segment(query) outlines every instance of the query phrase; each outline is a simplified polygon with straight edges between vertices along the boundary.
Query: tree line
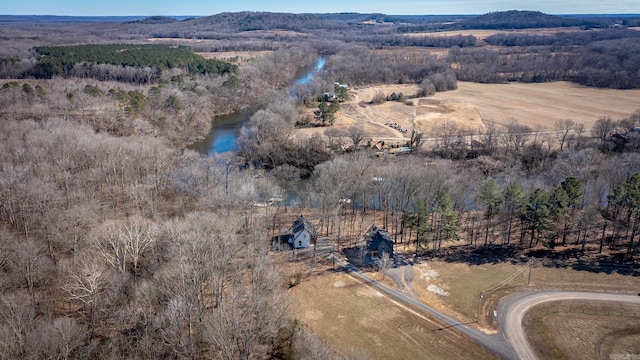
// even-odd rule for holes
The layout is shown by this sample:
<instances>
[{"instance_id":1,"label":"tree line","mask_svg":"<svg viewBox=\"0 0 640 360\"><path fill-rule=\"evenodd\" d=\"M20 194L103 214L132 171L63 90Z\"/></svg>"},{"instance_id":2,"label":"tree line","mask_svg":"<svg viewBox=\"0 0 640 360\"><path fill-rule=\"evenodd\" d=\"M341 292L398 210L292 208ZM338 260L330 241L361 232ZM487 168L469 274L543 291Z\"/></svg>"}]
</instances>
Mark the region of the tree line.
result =
<instances>
[{"instance_id":1,"label":"tree line","mask_svg":"<svg viewBox=\"0 0 640 360\"><path fill-rule=\"evenodd\" d=\"M25 76L30 76L49 79L54 76L68 77L73 74L74 67L80 66L87 69L86 71L89 75L93 66L103 64L137 68L153 68L158 72L175 68L185 68L191 74L220 74L233 73L237 70L237 66L217 59L205 59L198 55L194 54L191 48L184 46L154 45L136 45L112 44L110 45L81 45L52 47L54 46L42 46L34 48L37 55L37 62L31 71L26 71Z\"/></svg>"},{"instance_id":2,"label":"tree line","mask_svg":"<svg viewBox=\"0 0 640 360\"><path fill-rule=\"evenodd\" d=\"M569 81L584 85L606 88L629 89L640 87L639 64L633 60L638 56L640 36L637 31L621 29L575 32L541 36L517 34L497 34L486 39L490 44L503 46L494 50L481 47L471 48L452 48L449 52L449 61L457 64L456 73L459 79L465 81L496 83L512 81L534 82Z\"/></svg>"},{"instance_id":3,"label":"tree line","mask_svg":"<svg viewBox=\"0 0 640 360\"><path fill-rule=\"evenodd\" d=\"M529 161L529 149L540 149L540 139L529 133L523 147L517 150L514 137L508 134L484 134L499 139L492 151L476 157L453 160L412 156L394 158L376 157L364 150L340 156L317 166L312 178L312 194L310 200L318 213L323 230L337 237L342 246L354 246L360 241L363 233L371 225L362 222L367 211L378 210L384 213L382 226L390 231L398 247L405 250L412 249L418 254L441 255L442 243L453 240L464 239L469 247L480 249L498 248L520 251L542 246L548 256L568 248L577 248L582 254L607 253L611 262L634 262L638 257L637 221L635 199L640 162L636 152L614 153L605 154L595 138L586 142L569 141L558 133L545 141L555 141L554 150L545 152L533 168ZM351 199L347 206L339 199Z\"/></svg>"}]
</instances>

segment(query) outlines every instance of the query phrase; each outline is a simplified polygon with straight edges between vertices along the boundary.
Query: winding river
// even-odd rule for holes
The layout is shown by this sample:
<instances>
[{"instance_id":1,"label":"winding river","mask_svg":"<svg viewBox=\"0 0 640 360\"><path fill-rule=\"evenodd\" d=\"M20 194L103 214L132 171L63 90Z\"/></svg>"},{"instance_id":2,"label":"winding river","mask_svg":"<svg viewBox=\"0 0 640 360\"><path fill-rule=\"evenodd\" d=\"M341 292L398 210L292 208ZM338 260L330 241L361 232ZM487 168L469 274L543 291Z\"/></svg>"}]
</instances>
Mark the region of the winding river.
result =
<instances>
[{"instance_id":1,"label":"winding river","mask_svg":"<svg viewBox=\"0 0 640 360\"><path fill-rule=\"evenodd\" d=\"M216 117L212 122L211 132L202 140L197 142L190 147L202 154L210 155L237 150L237 139L241 128L249 120L256 110L254 107L230 114ZM326 62L326 57L320 56L314 65L300 70L296 75L293 83L298 84L305 84L313 80L317 73L322 70Z\"/></svg>"}]
</instances>

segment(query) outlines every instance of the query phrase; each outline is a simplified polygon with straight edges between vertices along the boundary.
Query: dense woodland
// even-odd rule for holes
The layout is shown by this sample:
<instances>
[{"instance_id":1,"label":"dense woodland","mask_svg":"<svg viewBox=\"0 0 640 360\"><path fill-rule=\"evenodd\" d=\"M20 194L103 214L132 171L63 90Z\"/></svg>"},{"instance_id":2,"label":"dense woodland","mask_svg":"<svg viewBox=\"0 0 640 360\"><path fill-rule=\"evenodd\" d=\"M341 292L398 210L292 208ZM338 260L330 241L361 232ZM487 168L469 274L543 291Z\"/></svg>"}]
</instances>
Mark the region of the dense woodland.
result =
<instances>
[{"instance_id":1,"label":"dense woodland","mask_svg":"<svg viewBox=\"0 0 640 360\"><path fill-rule=\"evenodd\" d=\"M295 319L285 290L290 284L271 250L272 225L280 223L284 208L254 206L299 191L298 205L308 207L321 232L335 240L336 251L358 244L368 226L364 214L379 211L399 250L419 256L450 256L457 251L509 254L515 262L521 255L556 258L581 256L589 266L636 268L640 239L640 111L621 119L601 118L592 129L585 129L578 118L559 122L546 134L515 122L502 127L488 122L485 131L471 135L450 123L434 128L435 143L424 144L418 134L412 134L412 154L401 157L379 157L365 149L344 153L332 151L324 137L300 138L293 136L308 109L317 106L318 95L332 90L335 81L357 85L384 83L420 83L420 96L455 89L457 79L495 82L568 80L601 87L638 88L636 50L640 38L627 29L576 30L547 37L495 36L483 42L465 38L412 44L388 42L400 35L400 26L434 24L444 18L399 18L355 14L297 15L241 13L178 21L147 21L123 24L45 23L49 33L20 22L1 26L0 77L0 159L0 337L0 358L56 359L79 358L213 358L233 359L278 358L323 359L337 357ZM51 73L52 79L40 79L33 71L52 50L104 49L126 43L144 43L149 36L214 39L216 45L193 44L196 51L260 49L274 50L263 56L223 65L223 71L195 71L162 46L158 57L168 56L164 64L97 58L67 59L63 73ZM204 157L186 147L209 130L214 116L250 107L260 108L241 132L239 153ZM310 85L291 84L297 70L312 65L319 55L328 56L325 70ZM404 49L408 46L450 46L444 58ZM333 134L350 138L355 148L363 139L356 126L347 134ZM269 29L306 32L302 34L254 32ZM474 135L475 143L460 142L461 137ZM67 47L93 43L107 46Z\"/></svg>"},{"instance_id":2,"label":"dense woodland","mask_svg":"<svg viewBox=\"0 0 640 360\"><path fill-rule=\"evenodd\" d=\"M83 71L90 74L93 67L97 65L106 64L136 68L154 68L158 74L165 70L176 68L185 68L189 74L222 74L235 72L238 67L229 63L214 59L206 59L194 54L192 49L186 46L150 45L129 45L118 44L114 45L83 45L55 47L45 46L33 48L37 55L37 64L31 71L26 72L23 76L49 79L54 76L68 77ZM153 82L153 78L146 81L137 81L138 84ZM114 80L127 82L127 78ZM78 64L82 64L81 69L77 69ZM103 78L97 78L102 81L107 80ZM128 82L137 82L129 79Z\"/></svg>"}]
</instances>

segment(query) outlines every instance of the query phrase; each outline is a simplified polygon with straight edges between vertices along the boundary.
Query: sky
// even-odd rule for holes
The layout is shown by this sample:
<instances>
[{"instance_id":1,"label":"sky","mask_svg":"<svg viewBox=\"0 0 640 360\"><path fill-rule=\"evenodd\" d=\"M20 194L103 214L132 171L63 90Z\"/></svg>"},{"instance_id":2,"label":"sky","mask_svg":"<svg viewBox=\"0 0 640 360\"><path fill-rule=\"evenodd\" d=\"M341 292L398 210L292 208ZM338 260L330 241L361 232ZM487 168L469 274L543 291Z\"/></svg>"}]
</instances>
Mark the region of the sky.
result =
<instances>
[{"instance_id":1,"label":"sky","mask_svg":"<svg viewBox=\"0 0 640 360\"><path fill-rule=\"evenodd\" d=\"M283 0L275 1L239 0L101 0L96 1L80 0L0 0L0 15L61 15L84 16L131 16L176 15L207 16L223 12L252 11L286 12L291 13L333 13L342 12L381 13L393 15L436 14L481 14L493 11L518 10L534 10L552 14L620 14L629 13L640 14L640 0L530 0L526 1L508 0L430 0L417 1L392 0L306 1Z\"/></svg>"}]
</instances>

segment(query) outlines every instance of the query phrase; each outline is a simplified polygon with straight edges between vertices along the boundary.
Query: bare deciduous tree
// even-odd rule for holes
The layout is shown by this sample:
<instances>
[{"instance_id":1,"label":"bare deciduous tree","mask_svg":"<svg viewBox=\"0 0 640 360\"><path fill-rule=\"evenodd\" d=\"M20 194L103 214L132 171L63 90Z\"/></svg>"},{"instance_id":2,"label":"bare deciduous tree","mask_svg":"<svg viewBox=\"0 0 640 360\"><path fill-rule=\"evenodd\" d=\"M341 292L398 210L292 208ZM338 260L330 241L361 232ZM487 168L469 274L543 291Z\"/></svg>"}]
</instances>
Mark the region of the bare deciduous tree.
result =
<instances>
[{"instance_id":1,"label":"bare deciduous tree","mask_svg":"<svg viewBox=\"0 0 640 360\"><path fill-rule=\"evenodd\" d=\"M385 251L382 255L378 260L378 265L379 269L382 274L382 280L386 279L385 278L385 273L389 268L392 264L392 260L390 256L390 254Z\"/></svg>"},{"instance_id":2,"label":"bare deciduous tree","mask_svg":"<svg viewBox=\"0 0 640 360\"><path fill-rule=\"evenodd\" d=\"M563 150L566 143L571 132L575 130L577 126L576 122L570 119L558 120L554 125L555 134L559 144L561 152Z\"/></svg>"}]
</instances>

